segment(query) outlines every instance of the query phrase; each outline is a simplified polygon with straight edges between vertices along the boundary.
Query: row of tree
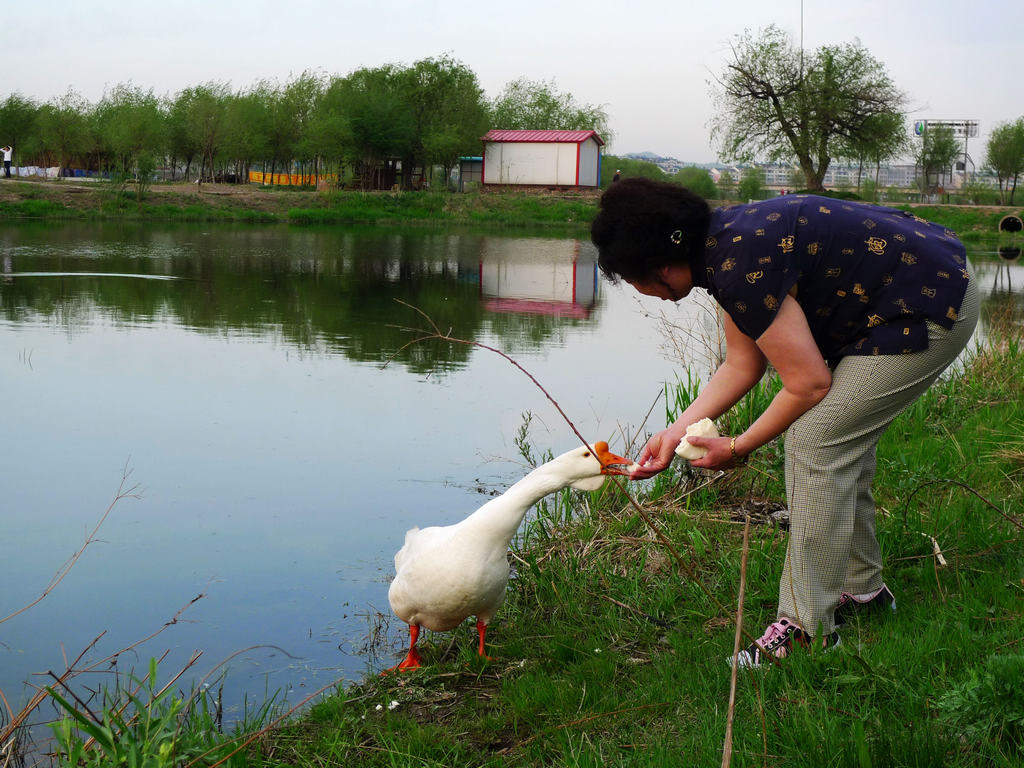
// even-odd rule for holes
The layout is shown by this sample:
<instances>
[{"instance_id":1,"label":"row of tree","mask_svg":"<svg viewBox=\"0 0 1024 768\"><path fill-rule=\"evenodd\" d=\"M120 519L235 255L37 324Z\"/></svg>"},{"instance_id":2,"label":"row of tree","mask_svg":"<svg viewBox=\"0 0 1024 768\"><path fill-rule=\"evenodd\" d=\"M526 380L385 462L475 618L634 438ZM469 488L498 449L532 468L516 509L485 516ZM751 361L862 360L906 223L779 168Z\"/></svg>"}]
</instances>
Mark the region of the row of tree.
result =
<instances>
[{"instance_id":1,"label":"row of tree","mask_svg":"<svg viewBox=\"0 0 1024 768\"><path fill-rule=\"evenodd\" d=\"M580 103L548 82L514 80L492 101L485 96L473 71L448 56L412 63L359 69L343 77L305 73L285 83L263 80L241 91L213 81L163 97L129 84L117 85L93 105L73 91L42 104L14 93L0 103L0 139L14 146L22 163L65 167L71 164L148 178L159 164L201 180L229 176L246 180L251 167L313 174L350 169L364 188L375 185L374 174L386 164L401 169L402 187L414 186L413 174L441 167L446 177L460 156L480 153L479 137L489 128L594 129L610 144L608 116L602 107ZM913 154L926 192L939 188L962 149L949 128L931 126L914 147L907 129L907 96L893 84L884 65L858 42L825 46L808 53L794 45L786 34L772 25L756 34L745 32L732 45L732 58L711 86L717 109L711 130L723 159L742 163L757 160L797 162L807 190L819 191L832 161L851 162L877 173L883 163ZM990 136L985 163L998 177L1001 195L1011 203L1024 165L1024 120L999 125Z\"/></svg>"},{"instance_id":2,"label":"row of tree","mask_svg":"<svg viewBox=\"0 0 1024 768\"><path fill-rule=\"evenodd\" d=\"M200 84L163 97L128 83L111 88L93 105L73 90L42 104L13 92L0 103L0 141L13 145L19 164L85 168L146 176L159 166L202 180L233 176L245 180L251 168L312 174L351 169L365 187L371 184L374 170L386 161L400 161L403 186L411 186L416 169L443 168L446 175L461 156L481 153L480 137L489 128L531 128L594 129L608 141L608 118L603 107L578 103L571 95L559 92L554 83L521 79L512 82L493 100L486 97L474 72L454 58L426 58L409 66L391 65L359 69L343 77L306 72L284 83L265 79L238 91L219 81Z\"/></svg>"}]
</instances>

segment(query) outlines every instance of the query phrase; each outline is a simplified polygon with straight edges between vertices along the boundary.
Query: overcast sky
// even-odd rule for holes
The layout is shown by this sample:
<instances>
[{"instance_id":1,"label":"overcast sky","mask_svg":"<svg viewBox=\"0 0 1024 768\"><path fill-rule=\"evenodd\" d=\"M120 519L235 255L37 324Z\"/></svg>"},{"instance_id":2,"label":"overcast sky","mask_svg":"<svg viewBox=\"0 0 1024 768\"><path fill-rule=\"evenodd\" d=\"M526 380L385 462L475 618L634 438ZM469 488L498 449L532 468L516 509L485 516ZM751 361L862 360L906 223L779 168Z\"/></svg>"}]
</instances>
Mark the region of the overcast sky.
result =
<instances>
[{"instance_id":1,"label":"overcast sky","mask_svg":"<svg viewBox=\"0 0 1024 768\"><path fill-rule=\"evenodd\" d=\"M648 151L697 163L718 159L707 135L713 108L707 80L722 71L735 35L774 23L800 41L801 0L617 0L522 0L490 2L459 0L292 0L277 3L256 0L6 0L0 20L5 34L0 51L0 99L14 91L44 102L72 88L91 101L99 100L106 88L126 81L164 95L213 79L243 89L266 77L283 81L306 70L343 75L360 68L450 54L474 71L489 98L518 77L551 81L583 103L605 106L614 135L613 154ZM910 94L911 119L978 119L982 135L968 147L978 166L984 158L984 140L994 124L1024 115L1024 75L1021 68L1024 3L1019 0L981 0L971 3L942 0L802 0L804 49L859 39L886 67L897 86Z\"/></svg>"}]
</instances>

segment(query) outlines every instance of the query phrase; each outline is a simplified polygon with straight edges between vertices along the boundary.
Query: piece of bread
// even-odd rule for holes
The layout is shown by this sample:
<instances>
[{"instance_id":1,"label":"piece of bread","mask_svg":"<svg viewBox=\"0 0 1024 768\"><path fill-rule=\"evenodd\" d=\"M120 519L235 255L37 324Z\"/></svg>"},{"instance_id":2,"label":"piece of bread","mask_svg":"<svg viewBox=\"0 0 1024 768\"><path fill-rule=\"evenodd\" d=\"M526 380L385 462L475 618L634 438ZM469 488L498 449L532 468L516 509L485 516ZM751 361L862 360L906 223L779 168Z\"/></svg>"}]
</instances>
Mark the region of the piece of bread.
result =
<instances>
[{"instance_id":1,"label":"piece of bread","mask_svg":"<svg viewBox=\"0 0 1024 768\"><path fill-rule=\"evenodd\" d=\"M687 436L712 437L718 437L719 433L713 421L707 417L687 426L686 433L674 451L679 456L690 461L702 458L707 454L708 449L688 443Z\"/></svg>"}]
</instances>

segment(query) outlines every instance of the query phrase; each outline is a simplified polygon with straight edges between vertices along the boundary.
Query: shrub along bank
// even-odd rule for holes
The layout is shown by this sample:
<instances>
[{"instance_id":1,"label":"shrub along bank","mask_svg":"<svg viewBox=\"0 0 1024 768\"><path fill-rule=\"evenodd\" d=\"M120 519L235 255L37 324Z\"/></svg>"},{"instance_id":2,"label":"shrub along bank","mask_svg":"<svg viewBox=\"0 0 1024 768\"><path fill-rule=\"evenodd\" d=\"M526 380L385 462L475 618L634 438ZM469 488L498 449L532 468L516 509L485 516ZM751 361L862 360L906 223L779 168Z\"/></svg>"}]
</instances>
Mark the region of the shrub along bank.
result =
<instances>
[{"instance_id":1,"label":"shrub along bank","mask_svg":"<svg viewBox=\"0 0 1024 768\"><path fill-rule=\"evenodd\" d=\"M306 224L412 224L420 226L487 225L510 227L558 227L585 232L596 210L598 191L550 190L523 191L504 189L452 193L441 191L368 193L244 185L161 183L150 186L140 202L132 185L37 180L0 182L0 218L17 218L277 223ZM997 233L999 219L1011 212L1024 217L1024 207L912 206L915 213L960 233L966 240ZM713 201L712 205L727 205L729 201Z\"/></svg>"}]
</instances>

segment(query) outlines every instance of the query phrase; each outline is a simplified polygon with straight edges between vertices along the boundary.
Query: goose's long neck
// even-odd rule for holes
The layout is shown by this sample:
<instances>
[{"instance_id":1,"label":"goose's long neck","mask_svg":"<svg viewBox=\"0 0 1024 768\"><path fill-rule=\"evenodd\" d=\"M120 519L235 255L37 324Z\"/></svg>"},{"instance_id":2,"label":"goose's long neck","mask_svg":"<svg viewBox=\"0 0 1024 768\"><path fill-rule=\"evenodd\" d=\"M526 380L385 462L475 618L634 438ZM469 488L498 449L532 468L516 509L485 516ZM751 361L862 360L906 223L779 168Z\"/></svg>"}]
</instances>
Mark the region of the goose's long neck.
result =
<instances>
[{"instance_id":1,"label":"goose's long neck","mask_svg":"<svg viewBox=\"0 0 1024 768\"><path fill-rule=\"evenodd\" d=\"M509 488L505 493L482 506L464 522L468 525L480 529L496 537L503 537L507 542L513 537L529 508L546 495L566 487L566 482L551 471L544 465L536 469Z\"/></svg>"}]
</instances>

